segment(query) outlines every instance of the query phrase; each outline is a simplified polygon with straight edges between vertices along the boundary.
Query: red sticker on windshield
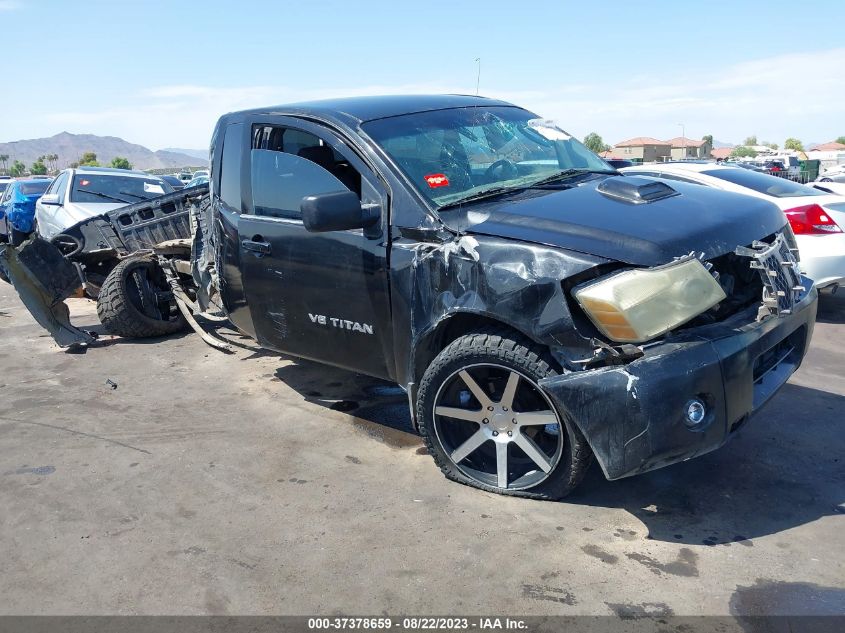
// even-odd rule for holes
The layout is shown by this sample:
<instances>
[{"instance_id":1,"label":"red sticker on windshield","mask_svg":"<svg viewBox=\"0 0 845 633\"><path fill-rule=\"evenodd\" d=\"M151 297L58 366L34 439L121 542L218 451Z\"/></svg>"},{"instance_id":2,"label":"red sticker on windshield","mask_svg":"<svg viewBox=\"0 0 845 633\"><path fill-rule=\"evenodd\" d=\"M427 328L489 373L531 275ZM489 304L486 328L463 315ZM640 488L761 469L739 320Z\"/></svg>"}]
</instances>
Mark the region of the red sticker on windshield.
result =
<instances>
[{"instance_id":1,"label":"red sticker on windshield","mask_svg":"<svg viewBox=\"0 0 845 633\"><path fill-rule=\"evenodd\" d=\"M425 181L426 181L430 188L434 188L441 187L450 185L448 179L445 174L440 173L438 174L432 174L424 176Z\"/></svg>"}]
</instances>

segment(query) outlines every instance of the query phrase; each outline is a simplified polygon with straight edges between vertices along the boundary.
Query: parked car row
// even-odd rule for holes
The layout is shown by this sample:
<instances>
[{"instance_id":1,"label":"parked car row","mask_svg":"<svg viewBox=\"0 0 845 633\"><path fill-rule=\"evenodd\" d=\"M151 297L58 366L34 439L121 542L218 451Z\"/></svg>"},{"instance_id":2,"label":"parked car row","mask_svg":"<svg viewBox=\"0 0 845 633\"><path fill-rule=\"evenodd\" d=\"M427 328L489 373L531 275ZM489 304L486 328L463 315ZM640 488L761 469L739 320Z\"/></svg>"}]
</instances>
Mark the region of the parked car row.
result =
<instances>
[{"instance_id":1,"label":"parked car row","mask_svg":"<svg viewBox=\"0 0 845 633\"><path fill-rule=\"evenodd\" d=\"M161 176L177 190L187 186L198 178L205 178L205 182L208 182L209 170L198 170L194 172L184 170L176 174L172 174Z\"/></svg>"}]
</instances>

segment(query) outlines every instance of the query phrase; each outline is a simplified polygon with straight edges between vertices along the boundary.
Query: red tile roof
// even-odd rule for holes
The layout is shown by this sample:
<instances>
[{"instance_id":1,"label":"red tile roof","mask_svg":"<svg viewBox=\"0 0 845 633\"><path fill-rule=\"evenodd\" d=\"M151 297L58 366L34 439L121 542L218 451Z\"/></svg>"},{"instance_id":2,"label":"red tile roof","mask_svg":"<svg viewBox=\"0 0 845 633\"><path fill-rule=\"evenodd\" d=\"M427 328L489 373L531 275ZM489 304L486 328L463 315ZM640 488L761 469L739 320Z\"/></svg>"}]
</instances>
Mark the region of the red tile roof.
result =
<instances>
[{"instance_id":1,"label":"red tile roof","mask_svg":"<svg viewBox=\"0 0 845 633\"><path fill-rule=\"evenodd\" d=\"M666 146L671 145L667 142L649 137L636 137L618 143L613 147L636 147L648 145Z\"/></svg>"},{"instance_id":2,"label":"red tile roof","mask_svg":"<svg viewBox=\"0 0 845 633\"><path fill-rule=\"evenodd\" d=\"M826 143L810 148L810 151L845 151L845 144L835 142L834 140L830 142Z\"/></svg>"},{"instance_id":3,"label":"red tile roof","mask_svg":"<svg viewBox=\"0 0 845 633\"><path fill-rule=\"evenodd\" d=\"M729 157L734 148L726 147L724 148L716 148L711 150L711 156L716 159L720 158L724 159Z\"/></svg>"},{"instance_id":4,"label":"red tile roof","mask_svg":"<svg viewBox=\"0 0 845 633\"><path fill-rule=\"evenodd\" d=\"M693 147L700 147L705 144L705 140L696 140L683 137L676 137L665 142L670 145L674 148Z\"/></svg>"}]
</instances>

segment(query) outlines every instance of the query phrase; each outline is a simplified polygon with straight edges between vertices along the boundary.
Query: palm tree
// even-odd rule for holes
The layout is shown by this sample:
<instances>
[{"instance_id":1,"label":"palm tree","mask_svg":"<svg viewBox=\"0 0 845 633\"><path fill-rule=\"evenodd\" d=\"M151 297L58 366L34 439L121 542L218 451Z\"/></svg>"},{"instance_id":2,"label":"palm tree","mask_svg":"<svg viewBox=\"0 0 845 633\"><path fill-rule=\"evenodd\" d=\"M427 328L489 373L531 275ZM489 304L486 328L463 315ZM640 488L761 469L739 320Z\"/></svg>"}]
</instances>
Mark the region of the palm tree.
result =
<instances>
[{"instance_id":1,"label":"palm tree","mask_svg":"<svg viewBox=\"0 0 845 633\"><path fill-rule=\"evenodd\" d=\"M0 162L3 166L3 170L6 171L6 165L9 158L9 155L2 154L1 156L0 154Z\"/></svg>"}]
</instances>

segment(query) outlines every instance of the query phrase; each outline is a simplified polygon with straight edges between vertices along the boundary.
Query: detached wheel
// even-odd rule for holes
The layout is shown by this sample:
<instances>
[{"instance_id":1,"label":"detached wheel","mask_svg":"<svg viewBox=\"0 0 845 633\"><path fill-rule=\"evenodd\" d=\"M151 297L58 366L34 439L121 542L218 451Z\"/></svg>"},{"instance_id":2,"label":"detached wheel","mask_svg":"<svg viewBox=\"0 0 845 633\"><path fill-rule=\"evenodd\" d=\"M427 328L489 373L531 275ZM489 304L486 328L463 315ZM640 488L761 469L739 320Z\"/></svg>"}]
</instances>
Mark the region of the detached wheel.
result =
<instances>
[{"instance_id":1,"label":"detached wheel","mask_svg":"<svg viewBox=\"0 0 845 633\"><path fill-rule=\"evenodd\" d=\"M445 475L450 479L485 490L502 494L542 499L558 499L568 494L579 484L592 460L592 454L583 436L557 409L538 384L539 380L556 374L531 343L503 331L466 335L454 341L439 354L424 374L417 400L417 418L429 451Z\"/></svg>"},{"instance_id":2,"label":"detached wheel","mask_svg":"<svg viewBox=\"0 0 845 633\"><path fill-rule=\"evenodd\" d=\"M149 255L126 258L116 266L103 282L97 301L97 310L100 321L108 332L127 338L146 338L170 335L185 329L187 325L176 304L171 290L163 271Z\"/></svg>"}]
</instances>

